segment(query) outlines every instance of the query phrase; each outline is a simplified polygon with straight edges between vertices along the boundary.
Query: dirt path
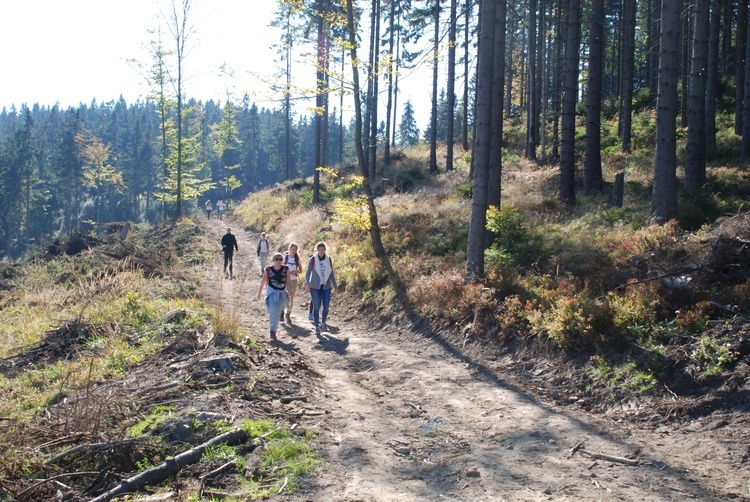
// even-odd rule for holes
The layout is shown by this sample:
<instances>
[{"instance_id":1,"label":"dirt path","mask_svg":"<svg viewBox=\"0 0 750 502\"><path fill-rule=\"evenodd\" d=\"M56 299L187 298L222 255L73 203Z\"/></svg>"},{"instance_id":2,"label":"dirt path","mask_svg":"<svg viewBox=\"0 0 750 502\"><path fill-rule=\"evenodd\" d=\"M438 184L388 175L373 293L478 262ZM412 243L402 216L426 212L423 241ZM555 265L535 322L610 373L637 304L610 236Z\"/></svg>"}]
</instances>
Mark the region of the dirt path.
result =
<instances>
[{"instance_id":1,"label":"dirt path","mask_svg":"<svg viewBox=\"0 0 750 502\"><path fill-rule=\"evenodd\" d=\"M733 432L733 437L710 423L697 425L694 431L625 428L582 413L572 406L560 408L541 401L530 393L472 363L437 341L395 324L376 328L343 307L334 296L328 323L332 331L317 340L302 304L307 298L300 292L292 325L281 324L278 343L267 349L302 354L310 366L325 376L309 386L310 401L328 412L305 426L319 433L319 450L329 465L289 500L365 501L598 500L705 500L746 499L749 472L747 464L748 427ZM268 332L266 315L261 303L255 300L259 283L259 268L255 252L257 236L233 226L241 250L235 259L235 280L224 280L219 256L207 269L203 283L209 295L265 342ZM587 451L640 460L636 466L569 453L581 441ZM218 242L229 222L213 220L205 223L208 234ZM733 449L735 465L724 457Z\"/></svg>"}]
</instances>

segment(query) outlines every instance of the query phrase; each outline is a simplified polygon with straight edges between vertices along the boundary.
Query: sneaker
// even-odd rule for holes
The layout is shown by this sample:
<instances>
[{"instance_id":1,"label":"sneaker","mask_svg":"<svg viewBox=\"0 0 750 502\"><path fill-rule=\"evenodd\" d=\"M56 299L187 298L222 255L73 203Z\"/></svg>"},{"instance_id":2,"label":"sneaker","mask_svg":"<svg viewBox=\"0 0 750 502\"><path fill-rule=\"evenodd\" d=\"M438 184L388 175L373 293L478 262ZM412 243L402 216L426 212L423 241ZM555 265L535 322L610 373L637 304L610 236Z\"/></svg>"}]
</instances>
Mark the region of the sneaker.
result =
<instances>
[{"instance_id":1,"label":"sneaker","mask_svg":"<svg viewBox=\"0 0 750 502\"><path fill-rule=\"evenodd\" d=\"M271 340L277 340L276 331L272 331L271 330L270 335Z\"/></svg>"},{"instance_id":2,"label":"sneaker","mask_svg":"<svg viewBox=\"0 0 750 502\"><path fill-rule=\"evenodd\" d=\"M321 327L323 331L330 331L329 328L326 323L322 323Z\"/></svg>"}]
</instances>

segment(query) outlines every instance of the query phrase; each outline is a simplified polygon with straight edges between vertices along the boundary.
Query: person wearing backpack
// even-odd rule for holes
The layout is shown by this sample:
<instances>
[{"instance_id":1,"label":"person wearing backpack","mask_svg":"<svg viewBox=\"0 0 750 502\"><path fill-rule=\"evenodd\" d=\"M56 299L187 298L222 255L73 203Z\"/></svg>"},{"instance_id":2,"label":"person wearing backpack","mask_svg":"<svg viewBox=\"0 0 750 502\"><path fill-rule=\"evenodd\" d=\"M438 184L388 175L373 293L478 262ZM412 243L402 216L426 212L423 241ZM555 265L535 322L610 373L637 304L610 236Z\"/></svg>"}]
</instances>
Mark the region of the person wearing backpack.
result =
<instances>
[{"instance_id":1,"label":"person wearing backpack","mask_svg":"<svg viewBox=\"0 0 750 502\"><path fill-rule=\"evenodd\" d=\"M289 295L289 306L286 313L286 322L291 324L291 313L294 303L294 298L296 293L298 281L298 275L301 275L304 271L298 252L298 245L292 242L289 246L288 251L284 254L283 265L288 267L289 273L287 288ZM284 314L282 310L282 318Z\"/></svg>"},{"instance_id":2,"label":"person wearing backpack","mask_svg":"<svg viewBox=\"0 0 750 502\"><path fill-rule=\"evenodd\" d=\"M311 302L313 306L313 318L316 335L321 335L321 330L328 331L328 327L326 323L331 296L331 293L338 293L337 285L331 259L326 253L326 244L320 241L316 246L316 253L308 260L307 271L305 277L305 289L311 293Z\"/></svg>"},{"instance_id":3,"label":"person wearing backpack","mask_svg":"<svg viewBox=\"0 0 750 502\"><path fill-rule=\"evenodd\" d=\"M265 270L266 266L268 255L270 251L270 244L268 240L265 232L262 232L257 248L257 253L259 258L260 266L260 275L262 276Z\"/></svg>"}]
</instances>

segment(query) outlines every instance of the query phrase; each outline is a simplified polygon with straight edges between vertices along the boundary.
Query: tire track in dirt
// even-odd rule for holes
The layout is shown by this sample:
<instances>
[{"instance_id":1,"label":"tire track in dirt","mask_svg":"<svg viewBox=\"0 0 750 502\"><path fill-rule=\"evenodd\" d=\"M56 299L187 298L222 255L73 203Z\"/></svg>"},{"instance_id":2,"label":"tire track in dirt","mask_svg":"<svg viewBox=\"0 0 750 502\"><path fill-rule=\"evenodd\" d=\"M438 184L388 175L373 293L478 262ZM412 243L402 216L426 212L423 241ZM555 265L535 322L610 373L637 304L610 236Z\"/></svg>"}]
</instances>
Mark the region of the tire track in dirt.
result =
<instances>
[{"instance_id":1,"label":"tire track in dirt","mask_svg":"<svg viewBox=\"0 0 750 502\"><path fill-rule=\"evenodd\" d=\"M334 295L329 318L330 332L317 339L303 309L307 297L299 292L292 325L280 324L279 342L266 349L303 354L310 366L325 376L310 387L310 401L328 412L308 427L318 433L318 448L329 465L306 483L296 495L278 499L299 500L356 501L639 500L719 500L723 498L686 475L684 469L668 464L640 441L630 441L603 420L548 405L468 361L436 341L397 324L376 329L351 311L342 311L343 306ZM236 222L233 227L241 251L235 256L235 281L225 280L221 271L221 254L205 269L204 288L226 313L238 317L262 343L267 343L267 317L261 303L256 301L259 266L254 252L257 236L240 229ZM571 449L582 440L587 450L621 457L636 456L642 464L634 466L569 454ZM209 236L218 242L229 221L203 221Z\"/></svg>"}]
</instances>

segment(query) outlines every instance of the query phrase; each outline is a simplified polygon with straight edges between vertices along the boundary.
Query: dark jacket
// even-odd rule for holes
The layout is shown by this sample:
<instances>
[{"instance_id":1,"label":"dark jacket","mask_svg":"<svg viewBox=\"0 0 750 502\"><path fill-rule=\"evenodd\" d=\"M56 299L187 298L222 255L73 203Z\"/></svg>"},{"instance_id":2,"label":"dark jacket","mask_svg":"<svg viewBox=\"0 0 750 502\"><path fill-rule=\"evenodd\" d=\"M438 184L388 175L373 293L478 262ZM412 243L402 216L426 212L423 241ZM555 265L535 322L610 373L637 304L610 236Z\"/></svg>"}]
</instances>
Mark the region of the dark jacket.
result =
<instances>
[{"instance_id":1,"label":"dark jacket","mask_svg":"<svg viewBox=\"0 0 750 502\"><path fill-rule=\"evenodd\" d=\"M222 237L221 242L224 252L231 255L236 249L238 252L238 247L236 238L234 234L227 233Z\"/></svg>"}]
</instances>

